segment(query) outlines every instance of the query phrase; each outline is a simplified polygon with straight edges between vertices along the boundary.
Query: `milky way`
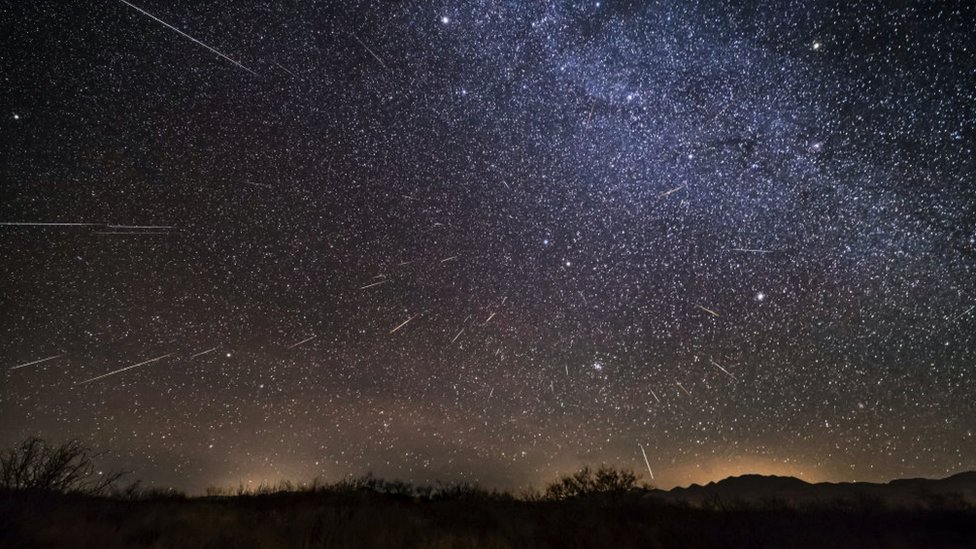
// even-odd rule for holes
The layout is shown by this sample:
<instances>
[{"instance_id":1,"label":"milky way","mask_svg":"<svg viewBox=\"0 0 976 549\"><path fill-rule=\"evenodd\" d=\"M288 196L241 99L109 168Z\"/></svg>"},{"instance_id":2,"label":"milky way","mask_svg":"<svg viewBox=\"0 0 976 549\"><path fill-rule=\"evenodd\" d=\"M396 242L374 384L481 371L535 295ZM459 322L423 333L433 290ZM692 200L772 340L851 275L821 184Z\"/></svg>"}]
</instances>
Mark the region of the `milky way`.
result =
<instances>
[{"instance_id":1,"label":"milky way","mask_svg":"<svg viewBox=\"0 0 976 549\"><path fill-rule=\"evenodd\" d=\"M153 484L198 492L211 485L336 478L367 472L419 482L462 479L505 488L541 483L585 463L611 463L654 474L658 487L700 482L745 472L797 475L809 480L878 480L904 476L941 476L976 467L976 310L976 51L970 43L976 12L964 2L740 2L469 2L230 3L85 1L17 2L0 9L2 179L0 183L0 444L37 434L53 442L76 437L105 454L101 463Z\"/></svg>"}]
</instances>

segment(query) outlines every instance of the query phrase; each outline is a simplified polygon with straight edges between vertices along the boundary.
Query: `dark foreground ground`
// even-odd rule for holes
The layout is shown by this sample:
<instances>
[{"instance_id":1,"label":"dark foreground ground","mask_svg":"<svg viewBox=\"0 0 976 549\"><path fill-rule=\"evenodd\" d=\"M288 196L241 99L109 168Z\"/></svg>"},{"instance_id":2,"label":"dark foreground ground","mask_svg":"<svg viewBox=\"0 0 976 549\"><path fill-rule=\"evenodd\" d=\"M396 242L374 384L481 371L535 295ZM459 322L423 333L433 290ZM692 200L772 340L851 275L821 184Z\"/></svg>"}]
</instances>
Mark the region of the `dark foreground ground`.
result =
<instances>
[{"instance_id":1,"label":"dark foreground ground","mask_svg":"<svg viewBox=\"0 0 976 549\"><path fill-rule=\"evenodd\" d=\"M976 547L976 507L948 505L893 508L872 500L836 501L798 507L781 502L743 503L712 501L697 505L660 501L639 492L556 501L522 501L504 497L464 497L426 500L363 492L339 494L317 493L286 493L202 498L158 497L130 500L50 494L0 493L0 547L91 547L95 548L130 547L296 548L309 547L428 547L432 548L575 547L789 547L877 547L922 548Z\"/></svg>"}]
</instances>

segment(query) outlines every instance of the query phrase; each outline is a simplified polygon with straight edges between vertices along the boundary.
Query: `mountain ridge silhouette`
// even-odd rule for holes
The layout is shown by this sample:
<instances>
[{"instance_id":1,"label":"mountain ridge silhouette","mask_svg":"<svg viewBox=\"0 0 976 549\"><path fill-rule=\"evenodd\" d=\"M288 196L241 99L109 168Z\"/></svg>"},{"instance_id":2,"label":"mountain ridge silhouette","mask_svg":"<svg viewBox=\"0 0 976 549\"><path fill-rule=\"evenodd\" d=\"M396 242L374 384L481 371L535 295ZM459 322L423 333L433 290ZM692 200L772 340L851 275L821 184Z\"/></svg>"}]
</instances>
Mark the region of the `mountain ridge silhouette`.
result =
<instances>
[{"instance_id":1,"label":"mountain ridge silhouette","mask_svg":"<svg viewBox=\"0 0 976 549\"><path fill-rule=\"evenodd\" d=\"M964 471L941 479L916 478L893 479L887 482L821 482L813 483L791 476L748 474L732 476L705 484L692 484L686 487L676 487L669 490L654 489L650 495L661 499L694 502L699 503L709 499L755 501L778 499L796 502L873 498L889 504L931 503L937 499L947 502L954 501L976 503L976 471Z\"/></svg>"}]
</instances>

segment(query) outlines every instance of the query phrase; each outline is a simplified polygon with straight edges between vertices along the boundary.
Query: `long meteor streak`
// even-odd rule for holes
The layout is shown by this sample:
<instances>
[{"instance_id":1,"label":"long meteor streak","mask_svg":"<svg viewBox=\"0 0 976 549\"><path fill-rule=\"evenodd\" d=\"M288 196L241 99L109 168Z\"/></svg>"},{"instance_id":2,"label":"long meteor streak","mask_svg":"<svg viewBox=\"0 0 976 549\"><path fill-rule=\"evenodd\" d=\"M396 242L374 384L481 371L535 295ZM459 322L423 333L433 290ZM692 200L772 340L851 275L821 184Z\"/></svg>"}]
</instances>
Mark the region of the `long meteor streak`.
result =
<instances>
[{"instance_id":1,"label":"long meteor streak","mask_svg":"<svg viewBox=\"0 0 976 549\"><path fill-rule=\"evenodd\" d=\"M0 226L39 226L62 227L69 227L92 226L98 225L93 223L75 223L53 222L0 222Z\"/></svg>"},{"instance_id":2,"label":"long meteor streak","mask_svg":"<svg viewBox=\"0 0 976 549\"><path fill-rule=\"evenodd\" d=\"M952 318L952 322L966 315L970 312L976 309L976 306L972 306L962 313Z\"/></svg>"},{"instance_id":3,"label":"long meteor streak","mask_svg":"<svg viewBox=\"0 0 976 549\"><path fill-rule=\"evenodd\" d=\"M11 371L33 365L38 364L59 358L66 356L66 354L57 355L48 357L30 362L11 367L8 369Z\"/></svg>"},{"instance_id":4,"label":"long meteor streak","mask_svg":"<svg viewBox=\"0 0 976 549\"><path fill-rule=\"evenodd\" d=\"M416 315L410 317L406 320L394 328L390 331L390 334L394 333L399 330L412 320Z\"/></svg>"},{"instance_id":5,"label":"long meteor streak","mask_svg":"<svg viewBox=\"0 0 976 549\"><path fill-rule=\"evenodd\" d=\"M190 356L189 358L195 358L212 352L218 349L219 345L214 347L197 353Z\"/></svg>"},{"instance_id":6,"label":"long meteor streak","mask_svg":"<svg viewBox=\"0 0 976 549\"><path fill-rule=\"evenodd\" d=\"M219 51L212 47L191 36L174 26L164 21L144 10L124 0L118 0L122 3L130 7L176 32L182 36L203 47L257 77L257 73Z\"/></svg>"},{"instance_id":7,"label":"long meteor streak","mask_svg":"<svg viewBox=\"0 0 976 549\"><path fill-rule=\"evenodd\" d=\"M719 313L705 307L696 304L696 307L706 312L715 317L720 317Z\"/></svg>"},{"instance_id":8,"label":"long meteor streak","mask_svg":"<svg viewBox=\"0 0 976 549\"><path fill-rule=\"evenodd\" d=\"M108 373L75 383L75 385L80 385L85 384L105 378L140 366L161 360L171 356L176 353L170 353L165 355L164 355L113 371Z\"/></svg>"},{"instance_id":9,"label":"long meteor streak","mask_svg":"<svg viewBox=\"0 0 976 549\"><path fill-rule=\"evenodd\" d=\"M751 248L731 248L730 251L742 252L753 253L759 253L763 254L768 253L772 253L776 250L771 250Z\"/></svg>"},{"instance_id":10,"label":"long meteor streak","mask_svg":"<svg viewBox=\"0 0 976 549\"><path fill-rule=\"evenodd\" d=\"M654 476L650 466L649 463L646 453L643 446L639 444L643 457L649 473L650 475L651 480L654 480Z\"/></svg>"},{"instance_id":11,"label":"long meteor streak","mask_svg":"<svg viewBox=\"0 0 976 549\"><path fill-rule=\"evenodd\" d=\"M379 56L357 36L354 34L352 34L355 40L367 50L380 64L385 69L389 70L389 68Z\"/></svg>"},{"instance_id":12,"label":"long meteor streak","mask_svg":"<svg viewBox=\"0 0 976 549\"><path fill-rule=\"evenodd\" d=\"M291 349L293 349L310 341L314 340L317 336L318 335L313 335L289 346L286 348Z\"/></svg>"},{"instance_id":13,"label":"long meteor streak","mask_svg":"<svg viewBox=\"0 0 976 549\"><path fill-rule=\"evenodd\" d=\"M723 366L712 359L709 359L710 362L724 373L733 379L736 380L737 378L725 368Z\"/></svg>"}]
</instances>

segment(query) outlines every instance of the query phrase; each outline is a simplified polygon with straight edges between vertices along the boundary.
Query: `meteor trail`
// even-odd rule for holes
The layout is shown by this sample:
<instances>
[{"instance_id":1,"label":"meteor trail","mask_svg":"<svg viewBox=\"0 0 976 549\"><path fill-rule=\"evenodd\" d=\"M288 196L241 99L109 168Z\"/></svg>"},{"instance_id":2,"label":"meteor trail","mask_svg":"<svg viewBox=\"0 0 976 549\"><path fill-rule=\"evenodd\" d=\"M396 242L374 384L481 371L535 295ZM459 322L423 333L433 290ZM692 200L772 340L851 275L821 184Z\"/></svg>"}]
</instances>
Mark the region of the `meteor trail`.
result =
<instances>
[{"instance_id":1,"label":"meteor trail","mask_svg":"<svg viewBox=\"0 0 976 549\"><path fill-rule=\"evenodd\" d=\"M720 317L720 315L716 312L712 310L702 306L696 304L696 307L710 314L715 317Z\"/></svg>"},{"instance_id":2,"label":"meteor trail","mask_svg":"<svg viewBox=\"0 0 976 549\"><path fill-rule=\"evenodd\" d=\"M772 253L776 250L755 249L749 248L731 248L730 251L744 252L753 253L761 253L763 254L768 253Z\"/></svg>"},{"instance_id":3,"label":"meteor trail","mask_svg":"<svg viewBox=\"0 0 976 549\"><path fill-rule=\"evenodd\" d=\"M737 380L738 379L721 365L712 359L709 359L709 361L723 372L730 377L735 380Z\"/></svg>"},{"instance_id":4,"label":"meteor trail","mask_svg":"<svg viewBox=\"0 0 976 549\"><path fill-rule=\"evenodd\" d=\"M48 357L30 362L11 367L8 369L11 371L33 365L38 364L59 358L66 356L66 354L57 355Z\"/></svg>"},{"instance_id":5,"label":"meteor trail","mask_svg":"<svg viewBox=\"0 0 976 549\"><path fill-rule=\"evenodd\" d=\"M486 324L497 314L494 312L493 311L487 319L486 319L484 323Z\"/></svg>"},{"instance_id":6,"label":"meteor trail","mask_svg":"<svg viewBox=\"0 0 976 549\"><path fill-rule=\"evenodd\" d=\"M650 466L649 463L646 453L643 446L639 444L643 457L649 473L650 475L651 480L654 480L654 476Z\"/></svg>"},{"instance_id":7,"label":"meteor trail","mask_svg":"<svg viewBox=\"0 0 976 549\"><path fill-rule=\"evenodd\" d=\"M0 225L5 226L39 226L62 227L91 226L98 225L93 223L73 223L51 222L0 222Z\"/></svg>"},{"instance_id":8,"label":"meteor trail","mask_svg":"<svg viewBox=\"0 0 976 549\"><path fill-rule=\"evenodd\" d=\"M954 321L964 316L975 309L976 309L976 305L974 305L962 313L956 316L951 320Z\"/></svg>"},{"instance_id":9,"label":"meteor trail","mask_svg":"<svg viewBox=\"0 0 976 549\"><path fill-rule=\"evenodd\" d=\"M461 336L464 331L464 328L462 328L452 340L451 344L452 343L456 342L457 339Z\"/></svg>"},{"instance_id":10,"label":"meteor trail","mask_svg":"<svg viewBox=\"0 0 976 549\"><path fill-rule=\"evenodd\" d=\"M189 358L195 358L212 352L218 349L219 347L220 346L216 346L212 348L195 354L190 356Z\"/></svg>"},{"instance_id":11,"label":"meteor trail","mask_svg":"<svg viewBox=\"0 0 976 549\"><path fill-rule=\"evenodd\" d=\"M439 262L444 263L449 261L456 260L458 256L456 255L444 259Z\"/></svg>"},{"instance_id":12,"label":"meteor trail","mask_svg":"<svg viewBox=\"0 0 976 549\"><path fill-rule=\"evenodd\" d=\"M144 10L124 0L118 0L122 3L130 7L176 32L188 39L214 53L257 77L257 73L231 58L210 46L202 42Z\"/></svg>"},{"instance_id":13,"label":"meteor trail","mask_svg":"<svg viewBox=\"0 0 976 549\"><path fill-rule=\"evenodd\" d=\"M355 40L367 50L381 65L385 69L389 70L389 68L377 54L371 49L361 40L354 34L352 34Z\"/></svg>"},{"instance_id":14,"label":"meteor trail","mask_svg":"<svg viewBox=\"0 0 976 549\"><path fill-rule=\"evenodd\" d=\"M381 285L390 282L390 278L382 281L369 284L366 285L359 288L360 290L367 289L372 287Z\"/></svg>"},{"instance_id":15,"label":"meteor trail","mask_svg":"<svg viewBox=\"0 0 976 549\"><path fill-rule=\"evenodd\" d=\"M416 315L410 317L406 320L394 328L389 332L390 334L394 333L403 327L413 319Z\"/></svg>"},{"instance_id":16,"label":"meteor trail","mask_svg":"<svg viewBox=\"0 0 976 549\"><path fill-rule=\"evenodd\" d=\"M170 353L165 355L164 355L113 371L108 373L75 383L75 385L80 385L85 384L111 376L137 367L164 359L173 355L175 353Z\"/></svg>"},{"instance_id":17,"label":"meteor trail","mask_svg":"<svg viewBox=\"0 0 976 549\"><path fill-rule=\"evenodd\" d=\"M317 337L317 335L314 335L309 337L291 345L286 348L291 349L292 349L311 341Z\"/></svg>"},{"instance_id":18,"label":"meteor trail","mask_svg":"<svg viewBox=\"0 0 976 549\"><path fill-rule=\"evenodd\" d=\"M657 195L657 198L663 198L668 196L680 190L684 189L687 185L683 185L678 187L677 187L667 191L661 193Z\"/></svg>"},{"instance_id":19,"label":"meteor trail","mask_svg":"<svg viewBox=\"0 0 976 549\"><path fill-rule=\"evenodd\" d=\"M157 235L170 235L169 231L97 231L92 233L96 235L150 235L148 236Z\"/></svg>"},{"instance_id":20,"label":"meteor trail","mask_svg":"<svg viewBox=\"0 0 976 549\"><path fill-rule=\"evenodd\" d=\"M293 77L298 78L298 76L294 73L276 61L275 64L277 66L287 73Z\"/></svg>"}]
</instances>

